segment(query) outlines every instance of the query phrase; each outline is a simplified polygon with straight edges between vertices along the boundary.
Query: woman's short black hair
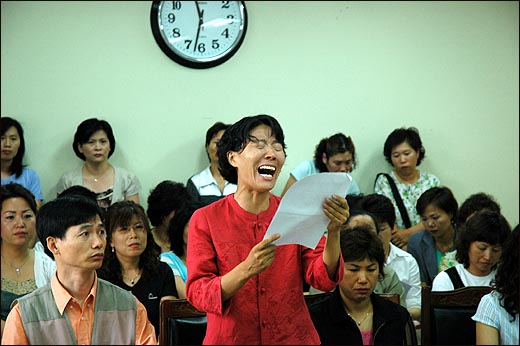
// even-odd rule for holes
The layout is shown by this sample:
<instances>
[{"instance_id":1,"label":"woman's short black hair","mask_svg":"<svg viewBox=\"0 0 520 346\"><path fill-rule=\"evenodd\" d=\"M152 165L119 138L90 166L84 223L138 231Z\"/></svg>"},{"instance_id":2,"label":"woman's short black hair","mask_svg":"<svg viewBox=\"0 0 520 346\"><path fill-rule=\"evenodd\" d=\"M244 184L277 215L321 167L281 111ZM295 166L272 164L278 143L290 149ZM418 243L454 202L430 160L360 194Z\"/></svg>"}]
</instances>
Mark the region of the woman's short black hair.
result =
<instances>
[{"instance_id":1,"label":"woman's short black hair","mask_svg":"<svg viewBox=\"0 0 520 346\"><path fill-rule=\"evenodd\" d=\"M148 205L147 210L147 214L150 220L150 222L154 227L160 225L171 212L178 210L191 201L191 197L183 183L175 182L170 180L166 180L159 183L155 188L151 190L147 200Z\"/></svg>"},{"instance_id":2,"label":"woman's short black hair","mask_svg":"<svg viewBox=\"0 0 520 346\"><path fill-rule=\"evenodd\" d=\"M100 120L96 118L91 118L84 121L78 125L74 138L72 146L76 156L85 161L85 155L79 151L79 146L84 144L88 142L90 138L95 132L100 131L104 131L106 134L110 144L110 150L108 156L110 158L115 150L116 144L112 129L109 123L104 120Z\"/></svg>"},{"instance_id":3,"label":"woman's short black hair","mask_svg":"<svg viewBox=\"0 0 520 346\"><path fill-rule=\"evenodd\" d=\"M379 272L380 278L384 278L384 271L385 255L382 242L369 226L356 226L348 231L340 233L340 247L344 262L358 261L362 261L367 258L378 263L379 267Z\"/></svg>"},{"instance_id":4,"label":"woman's short black hair","mask_svg":"<svg viewBox=\"0 0 520 346\"><path fill-rule=\"evenodd\" d=\"M442 210L451 215L452 224L457 221L458 204L451 190L447 187L434 187L425 191L419 198L416 205L416 209L419 215L423 215L426 209L430 204Z\"/></svg>"},{"instance_id":5,"label":"woman's short black hair","mask_svg":"<svg viewBox=\"0 0 520 346\"><path fill-rule=\"evenodd\" d=\"M212 139L217 133L230 127L230 125L229 124L225 124L222 122L217 122L214 124L207 130L206 135L205 145L207 148ZM209 160L210 160L209 153L207 153L208 159Z\"/></svg>"},{"instance_id":6,"label":"woman's short black hair","mask_svg":"<svg viewBox=\"0 0 520 346\"><path fill-rule=\"evenodd\" d=\"M503 246L509 238L511 234L511 229L509 224L505 218L498 212L486 210L478 211L470 217L462 228L458 237L456 258L458 262L463 264L465 268L468 268L470 264L469 257L469 250L471 243L478 241L487 243L493 246Z\"/></svg>"},{"instance_id":7,"label":"woman's short black hair","mask_svg":"<svg viewBox=\"0 0 520 346\"><path fill-rule=\"evenodd\" d=\"M461 226L465 223L469 216L477 211L482 210L488 210L495 211L499 213L501 212L500 206L492 196L483 192L479 192L471 195L462 203L458 211L457 225Z\"/></svg>"},{"instance_id":8,"label":"woman's short black hair","mask_svg":"<svg viewBox=\"0 0 520 346\"><path fill-rule=\"evenodd\" d=\"M214 124L207 130L206 135L205 145L207 146L210 144L211 140L217 133L230 127L230 125L229 124L225 124L222 122L217 122Z\"/></svg>"},{"instance_id":9,"label":"woman's short black hair","mask_svg":"<svg viewBox=\"0 0 520 346\"><path fill-rule=\"evenodd\" d=\"M350 136L346 136L342 133L337 133L327 138L323 138L316 147L314 155L314 162L316 166L320 172L328 172L326 165L322 162L323 154L325 154L328 159L333 156L337 154L341 154L346 152L350 152L352 156L352 164L353 170L356 166L357 160L354 144Z\"/></svg>"},{"instance_id":10,"label":"woman's short black hair","mask_svg":"<svg viewBox=\"0 0 520 346\"><path fill-rule=\"evenodd\" d=\"M185 255L184 250L184 238L183 240L185 226L188 224L193 214L196 210L202 206L199 202L187 203L183 208L178 210L170 221L168 229L168 234L170 242L170 248L177 256L181 257Z\"/></svg>"},{"instance_id":11,"label":"woman's short black hair","mask_svg":"<svg viewBox=\"0 0 520 346\"><path fill-rule=\"evenodd\" d=\"M8 117L1 117L1 136L4 136L7 131L12 127L15 127L18 133L19 137L20 143L17 154L13 159L10 167L9 168L9 174L15 174L16 177L19 177L22 173L23 167L24 167L23 163L23 159L25 152L25 147L24 132L22 127L20 123L16 120L12 118Z\"/></svg>"},{"instance_id":12,"label":"woman's short black hair","mask_svg":"<svg viewBox=\"0 0 520 346\"><path fill-rule=\"evenodd\" d=\"M419 166L425 156L425 149L422 143L419 133L418 129L414 127L404 128L405 127L396 129L389 134L384 144L384 155L387 162L393 166L391 156L393 148L405 142L406 142L419 154L416 166Z\"/></svg>"},{"instance_id":13,"label":"woman's short black hair","mask_svg":"<svg viewBox=\"0 0 520 346\"><path fill-rule=\"evenodd\" d=\"M271 128L273 135L276 139L283 147L285 153L286 146L285 144L283 131L278 121L273 116L263 114L259 115L245 117L232 125L225 131L219 143L217 152L219 160L219 170L225 180L233 184L237 184L237 170L229 162L227 156L228 152L239 152L243 150L246 145L250 140L250 132L258 126L265 125Z\"/></svg>"}]
</instances>

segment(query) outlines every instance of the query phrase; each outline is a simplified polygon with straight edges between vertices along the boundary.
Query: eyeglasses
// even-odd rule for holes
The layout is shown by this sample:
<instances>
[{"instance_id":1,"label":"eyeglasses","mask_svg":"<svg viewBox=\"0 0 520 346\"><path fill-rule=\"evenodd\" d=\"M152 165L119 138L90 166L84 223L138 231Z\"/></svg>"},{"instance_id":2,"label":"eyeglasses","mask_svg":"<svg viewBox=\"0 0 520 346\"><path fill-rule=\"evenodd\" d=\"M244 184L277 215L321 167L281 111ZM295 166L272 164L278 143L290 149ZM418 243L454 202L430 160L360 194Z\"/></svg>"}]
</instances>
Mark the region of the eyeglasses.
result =
<instances>
[{"instance_id":1,"label":"eyeglasses","mask_svg":"<svg viewBox=\"0 0 520 346\"><path fill-rule=\"evenodd\" d=\"M131 226L127 225L125 226L121 226L116 228L116 231L121 231L125 232L131 230L129 229L133 229L135 233L136 232L141 232L146 231L146 230L145 226L141 223L137 223Z\"/></svg>"}]
</instances>

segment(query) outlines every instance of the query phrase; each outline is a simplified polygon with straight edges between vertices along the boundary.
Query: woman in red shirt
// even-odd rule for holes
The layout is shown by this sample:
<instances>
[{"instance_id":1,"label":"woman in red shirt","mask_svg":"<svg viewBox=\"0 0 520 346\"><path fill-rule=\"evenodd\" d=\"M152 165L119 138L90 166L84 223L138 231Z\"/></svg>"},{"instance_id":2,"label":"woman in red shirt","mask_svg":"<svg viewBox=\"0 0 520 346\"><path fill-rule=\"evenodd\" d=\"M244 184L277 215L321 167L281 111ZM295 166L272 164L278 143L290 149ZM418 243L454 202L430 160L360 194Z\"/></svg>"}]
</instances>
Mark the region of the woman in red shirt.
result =
<instances>
[{"instance_id":1,"label":"woman in red shirt","mask_svg":"<svg viewBox=\"0 0 520 346\"><path fill-rule=\"evenodd\" d=\"M243 118L226 130L218 146L220 170L226 180L237 185L236 192L195 212L189 224L187 260L188 267L187 298L195 307L207 313L207 331L203 344L319 344L320 340L311 320L303 297L303 280L323 291L331 291L342 278L343 266L339 244L339 235L341 226L349 216L348 204L344 198L337 196L326 199L323 204L324 213L331 220L327 226L328 236L321 239L315 250L299 245L275 246L272 242L279 238L277 234L262 240L282 198L271 194L285 160L284 134L277 120L268 114Z\"/></svg>"}]
</instances>

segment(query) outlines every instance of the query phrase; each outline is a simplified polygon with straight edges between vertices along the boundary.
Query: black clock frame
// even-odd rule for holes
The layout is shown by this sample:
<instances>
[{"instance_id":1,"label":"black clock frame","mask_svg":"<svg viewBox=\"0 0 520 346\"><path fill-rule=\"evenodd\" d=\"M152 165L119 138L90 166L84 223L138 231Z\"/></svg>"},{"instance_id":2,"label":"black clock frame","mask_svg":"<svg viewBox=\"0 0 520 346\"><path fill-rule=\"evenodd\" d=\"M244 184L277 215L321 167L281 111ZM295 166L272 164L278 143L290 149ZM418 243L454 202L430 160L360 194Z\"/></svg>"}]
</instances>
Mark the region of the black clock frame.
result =
<instances>
[{"instance_id":1,"label":"black clock frame","mask_svg":"<svg viewBox=\"0 0 520 346\"><path fill-rule=\"evenodd\" d=\"M161 1L153 1L150 14L150 22L153 35L156 42L162 51L170 58L176 62L186 67L198 69L204 69L217 66L229 60L238 50L242 44L246 34L248 23L248 19L247 12L244 1L240 1L243 7L244 12L243 25L243 33L236 45L224 55L214 60L201 62L196 62L185 58L177 54L167 45L162 36L159 26L158 14Z\"/></svg>"}]
</instances>

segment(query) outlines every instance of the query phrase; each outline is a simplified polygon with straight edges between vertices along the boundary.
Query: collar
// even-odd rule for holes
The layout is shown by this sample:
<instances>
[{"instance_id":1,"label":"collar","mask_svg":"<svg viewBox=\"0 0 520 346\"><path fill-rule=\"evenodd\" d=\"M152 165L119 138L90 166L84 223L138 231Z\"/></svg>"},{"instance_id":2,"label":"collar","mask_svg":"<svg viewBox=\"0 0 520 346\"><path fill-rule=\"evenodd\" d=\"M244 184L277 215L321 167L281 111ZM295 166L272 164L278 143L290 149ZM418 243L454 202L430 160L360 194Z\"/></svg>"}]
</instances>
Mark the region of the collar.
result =
<instances>
[{"instance_id":1,"label":"collar","mask_svg":"<svg viewBox=\"0 0 520 346\"><path fill-rule=\"evenodd\" d=\"M55 272L52 278L51 283L51 288L58 310L62 316L68 304L72 301L77 301L62 285L58 280L56 272ZM96 271L94 272L95 276L94 281L90 292L84 301L88 301L92 299L95 300L97 289L98 280Z\"/></svg>"},{"instance_id":2,"label":"collar","mask_svg":"<svg viewBox=\"0 0 520 346\"><path fill-rule=\"evenodd\" d=\"M396 257L405 257L407 256L405 251L394 245L390 242L390 248L388 256L385 263L387 264L392 262Z\"/></svg>"},{"instance_id":3,"label":"collar","mask_svg":"<svg viewBox=\"0 0 520 346\"><path fill-rule=\"evenodd\" d=\"M196 179L193 179L193 182L200 186L200 188L211 185L215 185L218 189L218 185L216 181L211 172L211 166L208 166L208 167L196 175ZM227 186L232 184L226 180L224 180L224 187L228 187Z\"/></svg>"},{"instance_id":4,"label":"collar","mask_svg":"<svg viewBox=\"0 0 520 346\"><path fill-rule=\"evenodd\" d=\"M203 186L212 184L216 184L216 182L212 174L211 173L210 166L207 167L207 168L203 170L200 174L201 184Z\"/></svg>"}]
</instances>

